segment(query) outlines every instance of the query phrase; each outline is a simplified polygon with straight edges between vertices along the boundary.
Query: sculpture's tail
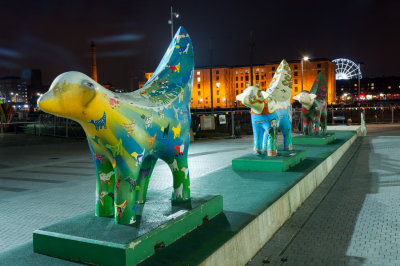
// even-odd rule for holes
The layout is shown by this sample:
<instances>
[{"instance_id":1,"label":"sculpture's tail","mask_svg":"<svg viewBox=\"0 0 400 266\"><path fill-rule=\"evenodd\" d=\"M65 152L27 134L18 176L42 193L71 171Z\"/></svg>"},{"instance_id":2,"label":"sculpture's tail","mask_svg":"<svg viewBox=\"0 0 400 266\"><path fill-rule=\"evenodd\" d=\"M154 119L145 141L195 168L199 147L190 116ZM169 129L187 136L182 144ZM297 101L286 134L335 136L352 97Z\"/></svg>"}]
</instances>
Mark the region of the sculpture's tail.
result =
<instances>
[{"instance_id":1,"label":"sculpture's tail","mask_svg":"<svg viewBox=\"0 0 400 266\"><path fill-rule=\"evenodd\" d=\"M327 86L325 78L321 71L319 73L313 84L312 89L311 87L310 92L316 94L316 99L319 100L326 100L327 96Z\"/></svg>"},{"instance_id":2,"label":"sculpture's tail","mask_svg":"<svg viewBox=\"0 0 400 266\"><path fill-rule=\"evenodd\" d=\"M175 35L159 65L151 77L144 86L143 89L148 88L151 95L164 94L168 94L169 98L172 94L176 97L173 101L177 100L182 104L188 104L190 101L193 81L194 59L192 43L188 34L184 28L180 27Z\"/></svg>"}]
</instances>

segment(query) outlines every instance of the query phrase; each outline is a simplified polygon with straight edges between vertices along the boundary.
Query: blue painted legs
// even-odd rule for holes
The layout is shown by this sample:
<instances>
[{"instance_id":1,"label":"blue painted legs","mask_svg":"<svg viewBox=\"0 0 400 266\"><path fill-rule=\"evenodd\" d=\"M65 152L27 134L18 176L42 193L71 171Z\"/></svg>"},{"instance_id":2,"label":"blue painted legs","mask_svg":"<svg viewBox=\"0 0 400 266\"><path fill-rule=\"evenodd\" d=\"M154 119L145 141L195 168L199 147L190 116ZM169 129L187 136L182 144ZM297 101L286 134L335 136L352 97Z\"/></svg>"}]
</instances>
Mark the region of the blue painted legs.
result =
<instances>
[{"instance_id":1,"label":"blue painted legs","mask_svg":"<svg viewBox=\"0 0 400 266\"><path fill-rule=\"evenodd\" d=\"M254 139L254 149L255 153L260 154L266 153L270 156L277 156L277 137L278 127L281 132L283 136L284 142L284 150L292 150L292 143L291 122L288 115L287 111L278 112L276 113L265 115L259 115L253 114L251 115L253 131Z\"/></svg>"}]
</instances>

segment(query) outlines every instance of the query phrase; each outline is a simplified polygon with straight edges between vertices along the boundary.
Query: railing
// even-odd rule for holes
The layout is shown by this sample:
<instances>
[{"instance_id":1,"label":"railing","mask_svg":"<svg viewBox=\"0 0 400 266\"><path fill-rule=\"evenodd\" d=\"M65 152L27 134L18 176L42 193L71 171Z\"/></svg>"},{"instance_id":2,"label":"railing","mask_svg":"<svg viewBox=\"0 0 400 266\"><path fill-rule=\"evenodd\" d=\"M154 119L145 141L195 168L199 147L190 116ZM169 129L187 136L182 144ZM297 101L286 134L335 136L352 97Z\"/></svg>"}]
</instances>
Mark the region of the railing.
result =
<instances>
[{"instance_id":1,"label":"railing","mask_svg":"<svg viewBox=\"0 0 400 266\"><path fill-rule=\"evenodd\" d=\"M236 138L242 135L252 135L251 115L249 109L243 109L241 110L218 110L213 113L197 110L191 110L191 127L195 138L224 137ZM33 134L39 136L43 135L60 137L85 138L85 133L80 125L76 122L69 119L58 117L48 114L39 114L29 122L23 121L8 123L0 123L0 133L9 132ZM362 124L361 113L364 112L364 119L365 123L400 123L400 107L392 106L394 107L348 107L342 108L328 107L328 124L334 125L351 124ZM292 130L295 132L301 132L302 126L302 114L300 108L292 108ZM201 128L200 121L202 116L213 116L215 127L213 130L205 130Z\"/></svg>"}]
</instances>

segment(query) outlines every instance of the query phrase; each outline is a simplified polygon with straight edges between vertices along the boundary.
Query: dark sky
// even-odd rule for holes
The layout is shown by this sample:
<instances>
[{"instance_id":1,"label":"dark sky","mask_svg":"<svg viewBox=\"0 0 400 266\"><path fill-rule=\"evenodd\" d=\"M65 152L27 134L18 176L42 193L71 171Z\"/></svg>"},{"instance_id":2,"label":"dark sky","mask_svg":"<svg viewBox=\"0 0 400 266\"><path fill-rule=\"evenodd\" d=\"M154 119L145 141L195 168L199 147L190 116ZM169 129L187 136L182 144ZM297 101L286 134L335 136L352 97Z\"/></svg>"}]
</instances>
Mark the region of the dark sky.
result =
<instances>
[{"instance_id":1,"label":"dark sky","mask_svg":"<svg viewBox=\"0 0 400 266\"><path fill-rule=\"evenodd\" d=\"M249 32L253 29L255 37L255 63L265 63L273 61L299 59L305 54L313 58L346 58L362 63L363 76L373 77L378 76L400 75L400 1L378 0L329 0L309 1L305 0L275 1L175 0L173 10L181 14L174 29L181 25L186 28L192 39L194 47L196 67L209 65L208 50L211 39L214 65L232 65L249 64ZM78 0L63 1L37 0L10 0L0 2L0 76L10 74L19 76L23 68L38 68L42 70L44 84L49 84L59 74L66 71L73 70L89 73L90 67L90 41L94 40L97 44L98 66L99 83L110 82L119 88L128 88L131 75L143 79L144 72L154 71L169 44L171 36L170 27L168 23L171 1L99 0L94 1Z\"/></svg>"}]
</instances>

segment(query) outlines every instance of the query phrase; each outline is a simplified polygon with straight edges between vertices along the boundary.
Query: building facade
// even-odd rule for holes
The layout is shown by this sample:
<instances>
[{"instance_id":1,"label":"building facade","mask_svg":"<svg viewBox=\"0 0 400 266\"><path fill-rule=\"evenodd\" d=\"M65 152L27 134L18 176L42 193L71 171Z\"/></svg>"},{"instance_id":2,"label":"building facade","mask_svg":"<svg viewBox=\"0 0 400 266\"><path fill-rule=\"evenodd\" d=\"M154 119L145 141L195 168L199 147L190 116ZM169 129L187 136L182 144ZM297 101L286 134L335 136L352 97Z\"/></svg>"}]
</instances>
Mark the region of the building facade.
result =
<instances>
[{"instance_id":1,"label":"building facade","mask_svg":"<svg viewBox=\"0 0 400 266\"><path fill-rule=\"evenodd\" d=\"M216 66L212 68L212 84L213 104L214 108L235 108L236 104L240 107L242 103L236 103L236 96L244 91L243 90L251 85L250 66ZM328 59L317 59L303 62L303 80L301 77L301 60L287 61L292 71L293 86L292 97L301 92L302 88L302 80L304 90L309 91L311 88L315 79L319 72L322 72L325 76L328 88L328 104L332 104L336 102L336 81L335 76L336 66ZM193 88L191 102L191 108L198 109L207 108L211 108L211 97L210 68L197 67L194 71ZM258 87L262 90L266 91L280 62L270 64L253 66L253 85ZM151 77L152 73L146 73L145 76L147 80Z\"/></svg>"},{"instance_id":2,"label":"building facade","mask_svg":"<svg viewBox=\"0 0 400 266\"><path fill-rule=\"evenodd\" d=\"M19 77L15 76L2 76L4 77L0 77L0 90L3 96L5 104L6 103L26 104L28 103L28 95L26 82Z\"/></svg>"},{"instance_id":3,"label":"building facade","mask_svg":"<svg viewBox=\"0 0 400 266\"><path fill-rule=\"evenodd\" d=\"M337 80L337 87L338 91L337 96L337 102L351 102L361 100L361 101L380 100L400 100L400 77L378 77L374 78L364 78L360 80L360 89L358 89L358 79L346 80Z\"/></svg>"}]
</instances>

